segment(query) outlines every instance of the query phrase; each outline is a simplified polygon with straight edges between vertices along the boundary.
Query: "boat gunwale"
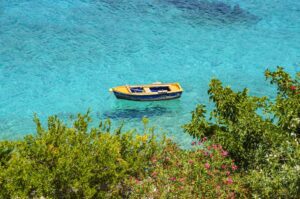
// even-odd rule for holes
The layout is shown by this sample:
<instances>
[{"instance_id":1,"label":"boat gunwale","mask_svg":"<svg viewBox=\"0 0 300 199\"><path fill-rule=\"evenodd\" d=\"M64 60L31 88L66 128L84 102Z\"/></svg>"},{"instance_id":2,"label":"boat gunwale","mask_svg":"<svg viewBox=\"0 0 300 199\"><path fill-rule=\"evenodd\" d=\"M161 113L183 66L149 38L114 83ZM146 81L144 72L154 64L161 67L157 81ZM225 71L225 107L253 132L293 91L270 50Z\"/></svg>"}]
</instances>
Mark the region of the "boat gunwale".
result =
<instances>
[{"instance_id":1,"label":"boat gunwale","mask_svg":"<svg viewBox=\"0 0 300 199\"><path fill-rule=\"evenodd\" d=\"M125 85L119 86L112 88L113 93L114 92L121 93L127 95L137 96L154 95L170 94L175 93L183 92L183 90L179 83L164 83L162 84L152 84L134 85ZM164 86L172 86L170 85L174 85L178 86L179 89L175 91L157 92L145 93L147 92L139 93L132 93L130 90L130 88L135 87L147 87L149 88L153 86L159 86L163 87ZM119 87L125 87L129 92L127 93L118 91L115 89Z\"/></svg>"}]
</instances>

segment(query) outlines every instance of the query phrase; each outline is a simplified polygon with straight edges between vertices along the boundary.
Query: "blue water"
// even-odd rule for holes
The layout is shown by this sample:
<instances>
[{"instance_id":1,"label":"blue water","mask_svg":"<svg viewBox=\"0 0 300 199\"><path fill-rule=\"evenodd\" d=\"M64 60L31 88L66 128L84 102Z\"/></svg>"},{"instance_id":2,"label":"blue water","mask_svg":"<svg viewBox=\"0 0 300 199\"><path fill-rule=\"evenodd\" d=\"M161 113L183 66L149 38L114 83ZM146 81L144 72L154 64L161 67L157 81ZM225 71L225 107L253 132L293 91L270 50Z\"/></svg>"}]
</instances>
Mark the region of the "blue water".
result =
<instances>
[{"instance_id":1,"label":"blue water","mask_svg":"<svg viewBox=\"0 0 300 199\"><path fill-rule=\"evenodd\" d=\"M166 132L178 142L186 146L190 141L189 136L185 135L180 127L191 118L191 112L198 103L203 103L210 107L207 94L208 82L215 76L234 89L250 88L252 94L274 96L274 88L266 82L263 73L266 68L274 69L278 65L282 65L293 74L300 71L300 1L290 0L281 1L267 0L251 0L247 1L235 0L224 0L222 4L214 3L222 1L208 1L136 0L63 0L59 1L43 0L0 0L0 139L17 139L36 131L32 119L35 112L45 122L48 115L56 114L66 120L70 115L85 111L90 107L95 122L110 116L116 126L125 120L125 128L129 129L133 127L142 128L141 119L144 115L150 118L150 125L156 125L158 133ZM151 102L137 102L117 100L107 89L118 85L129 84L150 83L155 81L172 82L180 82L185 91L180 99L171 101ZM233 13L233 6L238 4L240 8Z\"/></svg>"}]
</instances>

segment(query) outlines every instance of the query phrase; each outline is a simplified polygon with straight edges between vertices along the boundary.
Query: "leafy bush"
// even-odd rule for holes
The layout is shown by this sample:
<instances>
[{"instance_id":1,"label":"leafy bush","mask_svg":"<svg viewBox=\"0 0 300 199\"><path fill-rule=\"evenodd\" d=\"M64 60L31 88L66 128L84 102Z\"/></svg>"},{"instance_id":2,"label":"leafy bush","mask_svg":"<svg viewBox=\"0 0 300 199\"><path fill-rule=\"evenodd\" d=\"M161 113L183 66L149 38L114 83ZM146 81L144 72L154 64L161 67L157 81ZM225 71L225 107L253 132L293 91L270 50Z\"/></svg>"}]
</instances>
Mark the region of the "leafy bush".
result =
<instances>
[{"instance_id":1,"label":"leafy bush","mask_svg":"<svg viewBox=\"0 0 300 199\"><path fill-rule=\"evenodd\" d=\"M253 196L266 197L281 197L298 198L300 195L300 177L299 173L300 159L299 139L300 135L300 72L294 80L279 66L276 72L272 72L267 70L265 74L267 79L271 79L271 83L277 85L278 90L278 94L275 101L270 100L266 97L259 97L249 96L247 88L240 92L234 92L230 87L223 87L221 82L217 79L213 79L210 84L210 88L208 92L211 100L215 103L215 107L212 111L208 121L205 117L206 110L203 105L197 106L196 110L192 112L192 121L184 126L185 131L194 137L199 138L206 136L210 138L211 142L218 143L222 145L225 149L229 151L231 157L235 159L237 163L241 168L245 175L245 184L249 189Z\"/></svg>"},{"instance_id":2,"label":"leafy bush","mask_svg":"<svg viewBox=\"0 0 300 199\"><path fill-rule=\"evenodd\" d=\"M147 178L141 179L130 178L129 183L133 188L131 197L134 198L233 198L237 197L242 198L247 196L247 190L243 188L240 176L236 171L238 169L233 160L228 157L227 151L223 150L222 146L199 141L195 141L192 143L196 149L190 150L180 150L175 144L169 143L159 155L152 158L152 166L150 175Z\"/></svg>"},{"instance_id":3,"label":"leafy bush","mask_svg":"<svg viewBox=\"0 0 300 199\"><path fill-rule=\"evenodd\" d=\"M126 132L121 133L121 127L111 133L110 122L100 123L99 127L89 129L88 125L91 119L87 112L86 116L79 114L72 127L68 127L55 116L48 118L48 128L44 129L36 116L35 120L37 127L37 134L26 136L22 141L0 141L0 198L35 198L39 197L54 198L129 198L152 197L156 198L167 197L233 197L237 194L243 193L238 175L234 174L237 167L220 145L207 146L207 149L196 148L190 151L179 149L177 145L166 139L157 140L153 135L153 129L145 128L148 120L144 119L145 131L143 135ZM200 148L204 146L201 142Z\"/></svg>"},{"instance_id":4,"label":"leafy bush","mask_svg":"<svg viewBox=\"0 0 300 199\"><path fill-rule=\"evenodd\" d=\"M88 131L88 124L91 118L87 115L78 115L78 119L74 122L73 127L69 128L64 124L55 116L49 118L47 129L42 128L40 121L36 117L37 134L26 136L23 141L13 142L0 142L0 198L7 198L47 197L52 198L106 198L125 197L129 192L130 187L128 187L123 183L129 176L136 177L143 176L152 156L159 151L159 147L164 145L156 141L154 135L134 136L133 132L129 132L121 134L119 129L114 133L110 133L110 122L100 123L99 128L93 128Z\"/></svg>"}]
</instances>

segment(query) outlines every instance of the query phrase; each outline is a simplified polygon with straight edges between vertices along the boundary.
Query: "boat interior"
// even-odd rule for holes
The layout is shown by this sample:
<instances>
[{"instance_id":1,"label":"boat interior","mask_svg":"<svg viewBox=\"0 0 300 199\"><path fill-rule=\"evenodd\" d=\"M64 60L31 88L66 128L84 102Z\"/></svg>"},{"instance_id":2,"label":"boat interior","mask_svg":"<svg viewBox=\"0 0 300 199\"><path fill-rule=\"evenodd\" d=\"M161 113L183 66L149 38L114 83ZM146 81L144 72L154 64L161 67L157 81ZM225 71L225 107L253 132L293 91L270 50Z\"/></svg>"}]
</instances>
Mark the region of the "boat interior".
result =
<instances>
[{"instance_id":1,"label":"boat interior","mask_svg":"<svg viewBox=\"0 0 300 199\"><path fill-rule=\"evenodd\" d=\"M160 92L166 92L171 91L170 87L168 86L156 86L152 87L130 87L131 94L132 93L145 93Z\"/></svg>"}]
</instances>

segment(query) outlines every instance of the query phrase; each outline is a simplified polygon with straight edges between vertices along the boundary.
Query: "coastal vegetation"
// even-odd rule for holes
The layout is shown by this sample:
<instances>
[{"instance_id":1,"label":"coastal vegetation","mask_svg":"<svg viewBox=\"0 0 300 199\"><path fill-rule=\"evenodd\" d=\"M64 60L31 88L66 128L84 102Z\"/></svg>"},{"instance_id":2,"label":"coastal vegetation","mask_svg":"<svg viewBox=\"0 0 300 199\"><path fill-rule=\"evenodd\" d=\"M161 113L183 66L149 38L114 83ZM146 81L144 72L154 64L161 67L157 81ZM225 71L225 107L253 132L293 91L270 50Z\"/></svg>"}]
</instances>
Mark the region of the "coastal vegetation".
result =
<instances>
[{"instance_id":1,"label":"coastal vegetation","mask_svg":"<svg viewBox=\"0 0 300 199\"><path fill-rule=\"evenodd\" d=\"M137 132L133 130L124 132L121 127L112 130L110 120L100 122L97 127L89 127L91 120L88 111L85 115L79 114L71 126L67 125L56 116L49 117L47 127L43 127L37 116L34 117L37 129L35 134L26 136L20 141L0 141L0 198L154 198L300 198L300 72L293 78L280 67L275 71L265 71L265 77L278 88L276 100L265 97L250 96L247 89L237 92L228 87L223 86L219 80L215 79L211 80L208 95L215 106L209 115L204 105L198 105L192 113L191 121L183 126L184 131L194 138L190 149L182 149L175 143L165 137L156 138L153 128L147 128L148 119L144 118L144 132Z\"/></svg>"}]
</instances>

